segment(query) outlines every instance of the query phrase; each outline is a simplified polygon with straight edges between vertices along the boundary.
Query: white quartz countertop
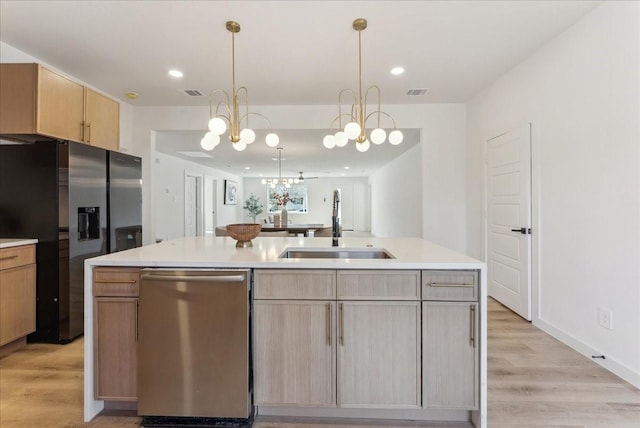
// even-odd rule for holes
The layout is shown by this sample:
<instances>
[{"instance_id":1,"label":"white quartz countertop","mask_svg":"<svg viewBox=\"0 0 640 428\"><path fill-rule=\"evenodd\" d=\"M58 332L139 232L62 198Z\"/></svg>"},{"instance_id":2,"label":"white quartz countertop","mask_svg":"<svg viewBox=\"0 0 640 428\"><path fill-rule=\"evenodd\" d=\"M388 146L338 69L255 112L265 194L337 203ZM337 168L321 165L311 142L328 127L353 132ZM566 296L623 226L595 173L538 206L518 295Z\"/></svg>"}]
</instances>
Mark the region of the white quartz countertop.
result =
<instances>
[{"instance_id":1,"label":"white quartz countertop","mask_svg":"<svg viewBox=\"0 0 640 428\"><path fill-rule=\"evenodd\" d=\"M331 249L332 238L258 237L253 239L253 247L245 248L236 248L234 239L230 237L185 237L85 260L86 266L138 266L142 267L229 268L345 269L485 269L485 263L460 253L419 238L340 238L338 247L342 249L384 249L396 258L390 259L286 259L278 258L287 248Z\"/></svg>"},{"instance_id":2,"label":"white quartz countertop","mask_svg":"<svg viewBox=\"0 0 640 428\"><path fill-rule=\"evenodd\" d=\"M6 238L2 238L0 241L0 249L20 246L27 245L35 244L39 241L36 239Z\"/></svg>"}]
</instances>

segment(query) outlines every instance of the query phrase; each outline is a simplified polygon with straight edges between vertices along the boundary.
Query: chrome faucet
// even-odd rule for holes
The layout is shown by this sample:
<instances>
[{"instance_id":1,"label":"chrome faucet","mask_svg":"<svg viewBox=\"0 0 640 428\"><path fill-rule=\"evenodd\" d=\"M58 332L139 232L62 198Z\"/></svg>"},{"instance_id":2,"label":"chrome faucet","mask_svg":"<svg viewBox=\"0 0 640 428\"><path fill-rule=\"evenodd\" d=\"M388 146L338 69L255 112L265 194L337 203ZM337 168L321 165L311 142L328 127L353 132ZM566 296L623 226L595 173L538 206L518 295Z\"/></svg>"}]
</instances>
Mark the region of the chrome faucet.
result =
<instances>
[{"instance_id":1,"label":"chrome faucet","mask_svg":"<svg viewBox=\"0 0 640 428\"><path fill-rule=\"evenodd\" d=\"M332 222L332 246L338 246L338 238L342 235L340 234L339 219L338 217L340 198L339 192L336 188L333 193L333 199Z\"/></svg>"}]
</instances>

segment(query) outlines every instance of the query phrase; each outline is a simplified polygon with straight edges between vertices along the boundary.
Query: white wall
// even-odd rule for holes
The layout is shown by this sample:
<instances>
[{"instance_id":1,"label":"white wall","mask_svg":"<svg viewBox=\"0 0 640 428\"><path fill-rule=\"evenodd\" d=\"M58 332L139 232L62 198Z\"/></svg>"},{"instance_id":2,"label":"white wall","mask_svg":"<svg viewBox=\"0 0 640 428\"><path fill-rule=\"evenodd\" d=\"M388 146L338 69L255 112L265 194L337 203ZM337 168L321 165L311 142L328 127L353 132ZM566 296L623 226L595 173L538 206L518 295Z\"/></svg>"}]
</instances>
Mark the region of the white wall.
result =
<instances>
[{"instance_id":1,"label":"white wall","mask_svg":"<svg viewBox=\"0 0 640 428\"><path fill-rule=\"evenodd\" d=\"M223 191L224 179L229 179L238 182L239 195L242 193L242 183L239 177L227 174L215 169L206 167L200 164L184 160L157 152L154 156L154 161L152 165L154 180L153 190L154 194L155 229L153 238L166 240L184 236L185 202L185 173L203 177L207 176L217 179L217 187L218 201L214 201L214 206L217 213L218 225L224 225L237 222L240 215L242 205L240 201L237 205L223 205Z\"/></svg>"},{"instance_id":2,"label":"white wall","mask_svg":"<svg viewBox=\"0 0 640 428\"><path fill-rule=\"evenodd\" d=\"M539 312L533 314L535 324L586 355L605 355L607 360L595 360L640 387L640 167L639 2L606 2L470 101L468 105L468 248L471 255L484 259L483 192L484 165L483 146L487 139L527 122L532 122L533 216L534 245L534 302L539 301ZM613 331L598 325L597 310L599 306L613 310Z\"/></svg>"},{"instance_id":3,"label":"white wall","mask_svg":"<svg viewBox=\"0 0 640 428\"><path fill-rule=\"evenodd\" d=\"M430 105L384 105L383 109L393 115L400 127L420 129L421 135L422 211L430 216L423 219L422 236L458 251L465 252L466 248L465 230L466 224L465 211L465 106L461 104L434 104ZM154 177L148 165L155 151L155 131L166 130L204 130L209 116L209 107L136 107L133 114L132 153L143 157L143 243L153 243L156 213L150 207L154 206ZM267 116L278 129L323 129L335 114L335 106L256 106L253 110ZM236 220L246 220L242 212ZM243 202L250 192L241 197ZM224 224L220 218L218 224ZM368 218L363 221L368 225Z\"/></svg>"},{"instance_id":4,"label":"white wall","mask_svg":"<svg viewBox=\"0 0 640 428\"><path fill-rule=\"evenodd\" d=\"M370 176L371 192L371 232L374 236L383 237L423 237L423 220L421 158L421 146L416 146L405 153Z\"/></svg>"},{"instance_id":5,"label":"white wall","mask_svg":"<svg viewBox=\"0 0 640 428\"><path fill-rule=\"evenodd\" d=\"M307 187L308 203L308 214L288 212L288 219L293 223L302 224L319 223L331 226L333 189L336 183L348 183L354 186L354 196L361 199L354 203L354 231L369 231L368 215L369 211L368 190L368 178L348 178L344 177L308 179L303 183ZM244 190L242 204L252 193L261 199L261 203L265 205L264 212L258 216L258 222L267 217L267 186L262 184L260 178L244 178ZM244 210L243 222L250 219Z\"/></svg>"}]
</instances>

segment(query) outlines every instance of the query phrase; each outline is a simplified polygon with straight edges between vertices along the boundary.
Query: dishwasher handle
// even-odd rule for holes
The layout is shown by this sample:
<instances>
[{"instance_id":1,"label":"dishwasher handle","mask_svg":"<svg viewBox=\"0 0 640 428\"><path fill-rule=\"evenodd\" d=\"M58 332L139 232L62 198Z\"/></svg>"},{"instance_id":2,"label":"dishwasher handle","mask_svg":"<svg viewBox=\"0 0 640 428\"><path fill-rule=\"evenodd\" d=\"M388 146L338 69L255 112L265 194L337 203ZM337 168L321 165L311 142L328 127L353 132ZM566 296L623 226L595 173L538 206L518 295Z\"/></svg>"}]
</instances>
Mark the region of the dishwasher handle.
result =
<instances>
[{"instance_id":1,"label":"dishwasher handle","mask_svg":"<svg viewBox=\"0 0 640 428\"><path fill-rule=\"evenodd\" d=\"M224 275L166 275L149 273L141 274L141 279L145 279L157 281L177 281L200 282L221 282L225 283L234 282L242 282L246 281L246 274Z\"/></svg>"}]
</instances>

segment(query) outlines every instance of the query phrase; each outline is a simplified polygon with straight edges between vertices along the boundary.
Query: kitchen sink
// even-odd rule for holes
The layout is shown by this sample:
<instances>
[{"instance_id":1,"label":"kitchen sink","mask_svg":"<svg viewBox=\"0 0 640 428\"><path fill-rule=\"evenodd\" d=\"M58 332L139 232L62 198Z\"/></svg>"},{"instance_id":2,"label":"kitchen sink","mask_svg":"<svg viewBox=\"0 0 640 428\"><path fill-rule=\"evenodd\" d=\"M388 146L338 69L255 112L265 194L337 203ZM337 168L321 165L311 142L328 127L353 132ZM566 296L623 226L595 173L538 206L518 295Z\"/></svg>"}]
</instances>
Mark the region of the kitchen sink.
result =
<instances>
[{"instance_id":1,"label":"kitchen sink","mask_svg":"<svg viewBox=\"0 0 640 428\"><path fill-rule=\"evenodd\" d=\"M393 259L396 258L384 249L380 248L357 248L353 249L343 248L302 248L288 248L278 257L281 258L328 259Z\"/></svg>"}]
</instances>

